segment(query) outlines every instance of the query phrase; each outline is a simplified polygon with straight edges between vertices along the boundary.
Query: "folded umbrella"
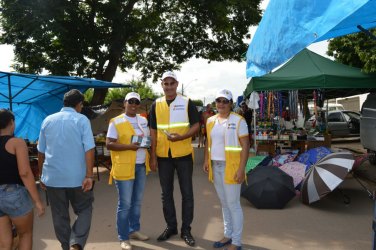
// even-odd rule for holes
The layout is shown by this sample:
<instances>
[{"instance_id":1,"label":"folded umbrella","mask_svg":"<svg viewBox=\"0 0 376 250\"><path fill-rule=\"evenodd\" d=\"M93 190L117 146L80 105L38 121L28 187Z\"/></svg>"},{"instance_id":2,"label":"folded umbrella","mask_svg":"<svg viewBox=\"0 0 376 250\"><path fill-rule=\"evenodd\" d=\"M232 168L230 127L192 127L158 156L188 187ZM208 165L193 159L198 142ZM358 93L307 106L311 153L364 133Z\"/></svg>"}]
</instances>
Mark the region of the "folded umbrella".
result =
<instances>
[{"instance_id":1,"label":"folded umbrella","mask_svg":"<svg viewBox=\"0 0 376 250\"><path fill-rule=\"evenodd\" d=\"M320 160L315 164L311 168L307 173L305 178L302 183L301 196L302 202L306 204L310 204L321 199L323 197L335 189L346 177L348 173L353 168L354 158L352 153L344 151L344 152L331 153Z\"/></svg>"},{"instance_id":2,"label":"folded umbrella","mask_svg":"<svg viewBox=\"0 0 376 250\"><path fill-rule=\"evenodd\" d=\"M258 166L247 175L248 181L248 185L243 184L241 195L253 204L257 208L280 209L284 207L295 195L294 185L293 182L293 178L278 168L271 166Z\"/></svg>"}]
</instances>

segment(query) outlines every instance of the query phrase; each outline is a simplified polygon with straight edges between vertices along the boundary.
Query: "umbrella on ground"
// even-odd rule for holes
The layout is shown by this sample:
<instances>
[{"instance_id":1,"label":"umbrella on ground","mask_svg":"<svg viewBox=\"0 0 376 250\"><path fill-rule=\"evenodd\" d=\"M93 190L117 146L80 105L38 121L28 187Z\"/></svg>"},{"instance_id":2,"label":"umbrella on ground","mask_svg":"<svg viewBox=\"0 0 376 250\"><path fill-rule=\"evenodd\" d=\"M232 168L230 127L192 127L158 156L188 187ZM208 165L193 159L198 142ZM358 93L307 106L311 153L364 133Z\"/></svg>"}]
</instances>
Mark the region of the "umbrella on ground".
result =
<instances>
[{"instance_id":1,"label":"umbrella on ground","mask_svg":"<svg viewBox=\"0 0 376 250\"><path fill-rule=\"evenodd\" d=\"M247 175L248 181L248 186L243 185L242 191L241 195L253 204L257 208L282 209L295 195L294 185L293 182L293 178L278 168L271 166L258 166Z\"/></svg>"},{"instance_id":2,"label":"umbrella on ground","mask_svg":"<svg viewBox=\"0 0 376 250\"><path fill-rule=\"evenodd\" d=\"M286 163L279 168L293 178L294 186L295 188L300 184L304 177L305 173L306 165L302 163L296 161L290 162Z\"/></svg>"},{"instance_id":3,"label":"umbrella on ground","mask_svg":"<svg viewBox=\"0 0 376 250\"><path fill-rule=\"evenodd\" d=\"M246 173L247 173L251 170L257 167L266 157L267 156L255 156L253 157L249 157L246 164Z\"/></svg>"},{"instance_id":4,"label":"umbrella on ground","mask_svg":"<svg viewBox=\"0 0 376 250\"><path fill-rule=\"evenodd\" d=\"M316 147L318 148L313 148L302 154L298 157L297 161L302 163L306 165L306 173L311 167L311 166L327 155L331 154L332 152L329 148L323 147Z\"/></svg>"},{"instance_id":5,"label":"umbrella on ground","mask_svg":"<svg viewBox=\"0 0 376 250\"><path fill-rule=\"evenodd\" d=\"M348 173L353 167L354 159L352 153L344 151L330 154L326 156L312 166L312 168L308 171L306 176L302 183L301 196L303 203L310 204L320 199L332 191L344 180Z\"/></svg>"},{"instance_id":6,"label":"umbrella on ground","mask_svg":"<svg viewBox=\"0 0 376 250\"><path fill-rule=\"evenodd\" d=\"M359 167L366 161L369 160L369 156L368 153L366 153L364 154L355 156L354 159L355 160L353 166L352 170L354 171Z\"/></svg>"}]
</instances>

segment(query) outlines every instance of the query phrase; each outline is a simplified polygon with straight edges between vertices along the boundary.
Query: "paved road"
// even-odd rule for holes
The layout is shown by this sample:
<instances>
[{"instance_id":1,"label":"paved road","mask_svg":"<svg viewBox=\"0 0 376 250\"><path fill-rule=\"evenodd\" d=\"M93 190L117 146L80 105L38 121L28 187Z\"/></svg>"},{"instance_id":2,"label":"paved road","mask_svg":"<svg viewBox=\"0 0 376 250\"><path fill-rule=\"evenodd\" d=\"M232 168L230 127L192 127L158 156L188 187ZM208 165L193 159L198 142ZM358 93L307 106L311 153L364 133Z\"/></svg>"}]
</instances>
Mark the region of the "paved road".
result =
<instances>
[{"instance_id":1,"label":"paved road","mask_svg":"<svg viewBox=\"0 0 376 250\"><path fill-rule=\"evenodd\" d=\"M340 187L343 192L351 198L351 204L344 204L341 192L334 191L322 200L309 206L303 205L297 196L283 210L260 210L255 208L246 200L242 199L242 204L245 220L243 238L243 249L253 249L260 250L273 249L277 250L292 249L336 249L361 250L371 249L371 231L373 203L352 176L350 175ZM194 182L195 202L195 217L192 227L192 234L196 237L197 245L194 249L212 249L212 242L221 238L223 231L220 206L213 186L207 180L206 176L201 169L203 157L203 149L195 148ZM120 249L116 234L115 216L117 196L115 187L107 185L108 173L106 169L101 169L101 181L96 184L95 195L94 214L91 232L86 249L93 250L103 249L105 250ZM184 244L180 238L176 236L167 242L160 243L155 240L165 227L161 205L159 180L157 174L154 173L148 176L142 212L142 231L148 234L151 238L148 242L138 242L134 241L135 249L154 249L158 250L167 249L192 249ZM44 218L36 218L35 223L34 249L39 250L46 249L50 250L59 249L59 245L54 234L49 208ZM178 215L180 218L180 196L177 182L175 182L175 199L177 206Z\"/></svg>"}]
</instances>

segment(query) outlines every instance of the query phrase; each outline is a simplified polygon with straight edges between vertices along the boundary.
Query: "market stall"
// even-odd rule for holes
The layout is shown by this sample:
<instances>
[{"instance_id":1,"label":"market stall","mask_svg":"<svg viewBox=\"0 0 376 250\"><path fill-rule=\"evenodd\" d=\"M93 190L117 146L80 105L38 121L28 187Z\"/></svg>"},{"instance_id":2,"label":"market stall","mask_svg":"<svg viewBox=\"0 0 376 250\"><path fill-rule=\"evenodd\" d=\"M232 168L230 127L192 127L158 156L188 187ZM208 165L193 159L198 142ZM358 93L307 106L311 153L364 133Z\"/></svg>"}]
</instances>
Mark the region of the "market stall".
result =
<instances>
[{"instance_id":1,"label":"market stall","mask_svg":"<svg viewBox=\"0 0 376 250\"><path fill-rule=\"evenodd\" d=\"M319 111L326 99L365 93L370 91L376 88L376 74L365 74L359 69L347 66L336 62L312 52L307 49L304 49L282 67L275 72L259 77L253 77L250 81L243 95L248 97L255 91L259 92L260 105L259 114L257 118L258 124L254 138L259 142L260 148L273 155L278 148L283 149L283 147L302 150L305 148L310 148L320 146L325 146L330 147L330 136L323 133L319 137L317 134L307 135L303 130L298 128L304 126L304 120L309 118L308 100L314 100L314 115L321 116ZM320 129L324 132L325 128L324 126Z\"/></svg>"},{"instance_id":2,"label":"market stall","mask_svg":"<svg viewBox=\"0 0 376 250\"><path fill-rule=\"evenodd\" d=\"M303 49L312 43L343 35L365 30L376 26L375 19L376 2L371 0L351 1L343 1L271 0L265 12L247 52L247 64L246 71L247 77L253 77L245 92L246 97L258 90L261 96L260 101L267 102L266 106L260 105L264 109L259 115L266 115L263 125L255 128L256 137L266 145L271 144L268 148L275 151L266 154L274 154L277 149L277 143L288 138L289 143L297 142L307 136L304 144L306 148L315 147L298 156L297 161L305 165L305 180L302 185L311 186L316 185L315 181L319 180L318 176L331 169L339 170L332 159L321 166L316 170L310 166L321 160L325 161L324 155L333 153L326 147L317 147L320 142L313 143L309 140L308 135L298 134L296 130L289 134L282 132L280 118L276 123L274 117L281 117L287 106L280 100L287 95L289 111L296 107L296 103L290 103L290 96L298 95L298 103L302 103L300 110L306 110L306 101L309 96L315 103L314 114L319 116L317 106L322 107L322 101L330 98L343 97L367 92L374 87L375 75L362 74L359 70L332 62L310 58L307 51ZM320 187L315 190L307 191L311 194L322 196L317 190L324 190L325 194L333 190L339 182L333 183L339 178L333 178L337 173L329 175L327 184L324 180L318 182L325 184L330 190ZM295 160L296 154L273 157L272 166L278 166L282 163ZM257 77L268 73L300 51L307 54L305 58L296 56L275 72L261 77ZM259 167L267 165L271 157L267 156L259 163ZM341 171L345 177L353 165L351 161L347 168ZM331 140L327 136L322 136L324 143ZM317 151L316 158L310 155L313 151ZM284 96L278 91L289 91ZM289 166L284 169L290 171L294 168ZM294 115L294 111L289 114L290 119ZM309 189L303 188L302 193ZM278 195L274 200L280 199ZM294 67L290 66L295 61ZM243 197L247 196L242 192ZM276 135L273 131L278 131Z\"/></svg>"},{"instance_id":3,"label":"market stall","mask_svg":"<svg viewBox=\"0 0 376 250\"><path fill-rule=\"evenodd\" d=\"M84 92L90 88L122 88L130 86L92 79L76 77L64 76L41 75L27 74L4 72L0 72L0 108L8 108L13 111L16 117L16 128L15 132L16 136L35 142L38 138L41 124L45 117L60 110L63 105L63 97L64 93L74 88Z\"/></svg>"},{"instance_id":4,"label":"market stall","mask_svg":"<svg viewBox=\"0 0 376 250\"><path fill-rule=\"evenodd\" d=\"M341 64L319 55L305 48L283 66L274 72L260 77L252 77L244 92L244 96L248 97L254 91L276 91L299 90L299 94L309 96L313 98L313 90L321 89L325 91L325 99L337 98L366 93L375 88L376 74L369 74L363 73L360 69Z\"/></svg>"}]
</instances>

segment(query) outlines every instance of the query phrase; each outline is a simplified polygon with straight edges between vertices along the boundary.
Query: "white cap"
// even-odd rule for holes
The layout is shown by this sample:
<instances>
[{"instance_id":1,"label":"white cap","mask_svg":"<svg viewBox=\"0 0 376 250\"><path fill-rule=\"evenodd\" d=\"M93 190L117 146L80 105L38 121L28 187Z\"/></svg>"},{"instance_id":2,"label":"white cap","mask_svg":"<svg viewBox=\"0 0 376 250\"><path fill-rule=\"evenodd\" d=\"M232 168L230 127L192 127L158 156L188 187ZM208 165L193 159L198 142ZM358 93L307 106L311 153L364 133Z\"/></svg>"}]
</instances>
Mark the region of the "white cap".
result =
<instances>
[{"instance_id":1,"label":"white cap","mask_svg":"<svg viewBox=\"0 0 376 250\"><path fill-rule=\"evenodd\" d=\"M177 81L178 81L177 77L175 73L171 71L165 71L167 72L163 73L162 77L162 81L166 78L170 77L176 80Z\"/></svg>"},{"instance_id":2,"label":"white cap","mask_svg":"<svg viewBox=\"0 0 376 250\"><path fill-rule=\"evenodd\" d=\"M138 93L134 92L129 92L125 97L124 101L125 101L129 100L133 98L138 100L141 101L140 95Z\"/></svg>"},{"instance_id":3,"label":"white cap","mask_svg":"<svg viewBox=\"0 0 376 250\"><path fill-rule=\"evenodd\" d=\"M219 91L216 95L216 99L220 97L223 97L227 99L228 100L233 100L233 97L231 91L230 91L226 89L223 89Z\"/></svg>"}]
</instances>

